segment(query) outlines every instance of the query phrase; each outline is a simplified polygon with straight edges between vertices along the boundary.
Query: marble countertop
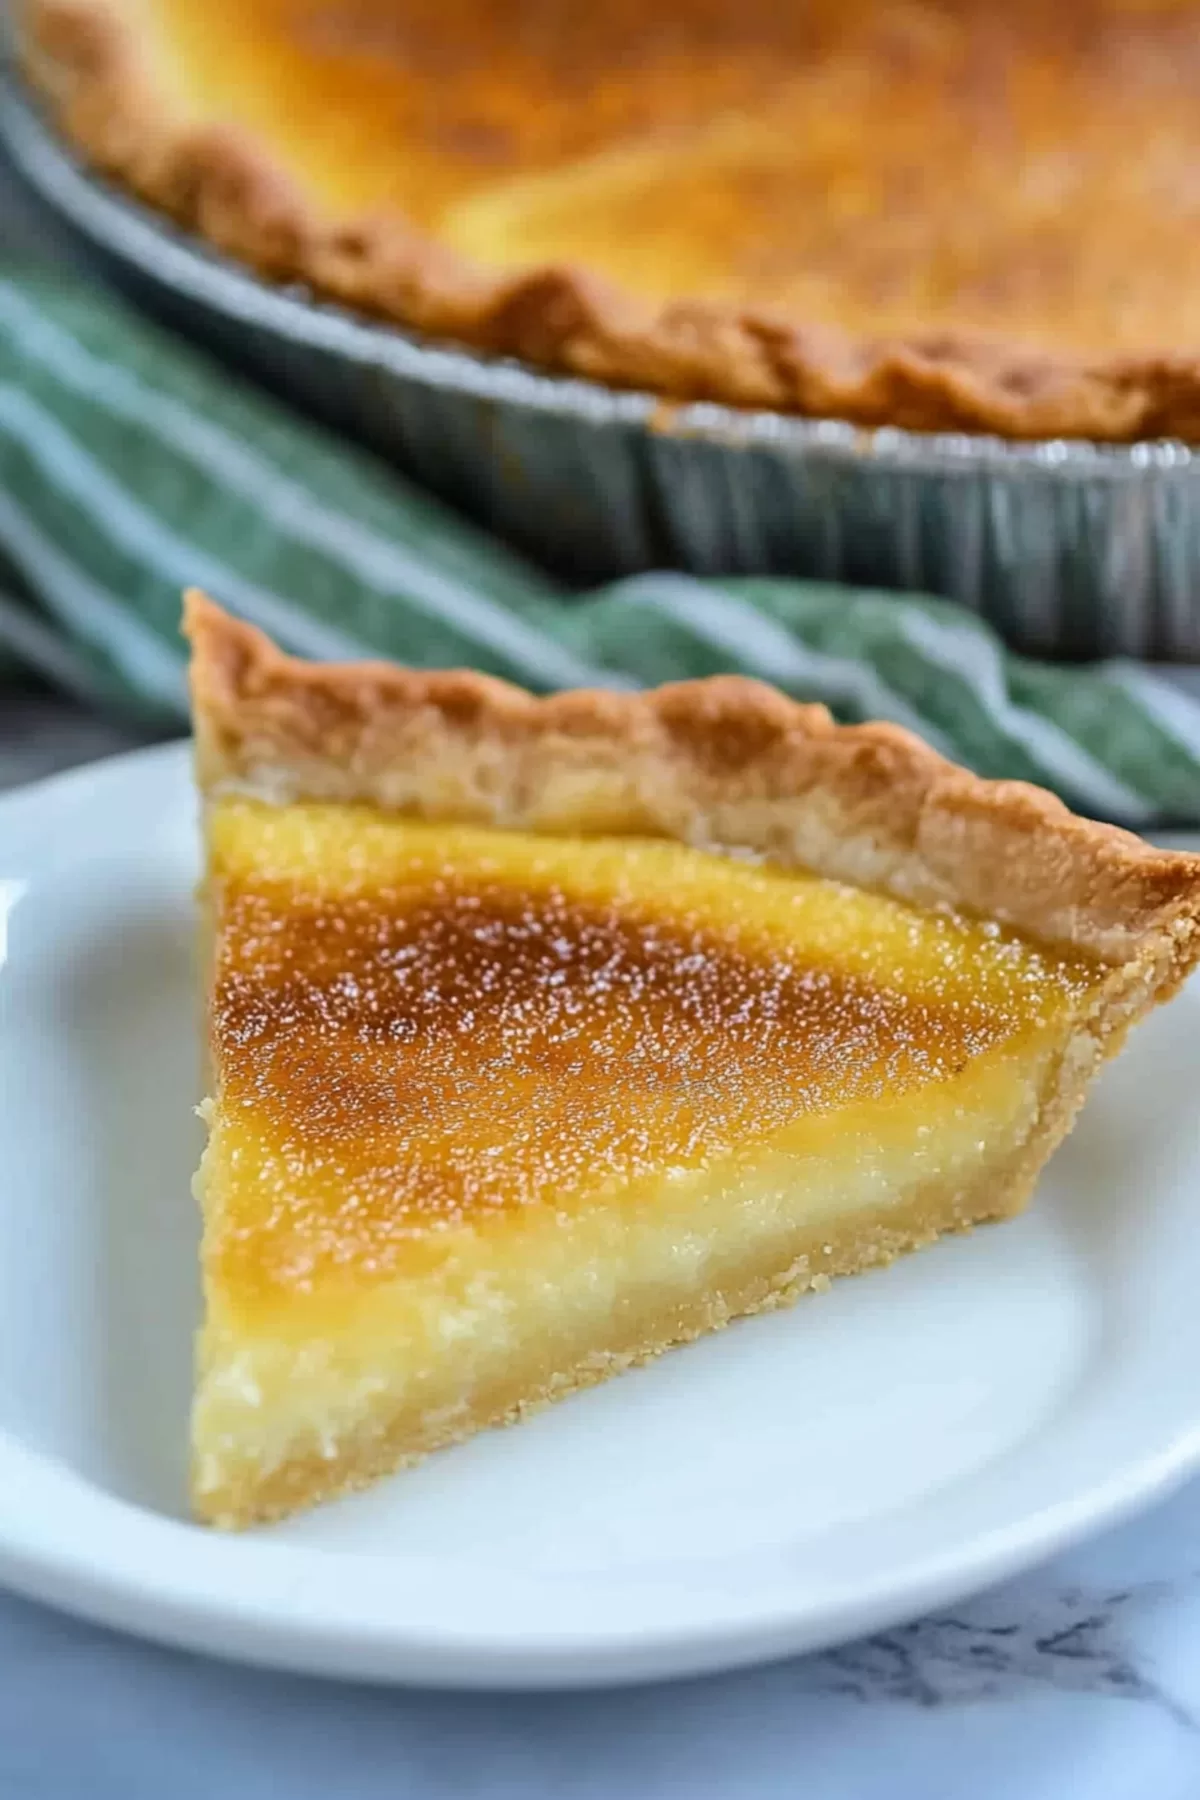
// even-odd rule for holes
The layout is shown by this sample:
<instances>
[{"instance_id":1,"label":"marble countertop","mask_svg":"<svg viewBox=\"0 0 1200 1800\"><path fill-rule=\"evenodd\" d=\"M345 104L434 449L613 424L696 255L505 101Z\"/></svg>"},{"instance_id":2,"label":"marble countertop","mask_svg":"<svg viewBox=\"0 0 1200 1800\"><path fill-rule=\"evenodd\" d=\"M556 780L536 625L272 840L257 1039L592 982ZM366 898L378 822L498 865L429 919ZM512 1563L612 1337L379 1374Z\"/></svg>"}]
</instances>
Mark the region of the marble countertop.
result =
<instances>
[{"instance_id":1,"label":"marble countertop","mask_svg":"<svg viewBox=\"0 0 1200 1800\"><path fill-rule=\"evenodd\" d=\"M0 1795L33 1799L205 1800L218 1791L242 1800L338 1795L340 1800L467 1800L668 1800L793 1800L801 1794L827 1800L1060 1800L1064 1794L1087 1800L1189 1800L1200 1792L1200 1485L1011 1585L946 1613L833 1652L735 1676L595 1695L462 1697L339 1686L243 1670L140 1644L0 1594ZM0 698L0 787L126 746L126 733L52 697L7 691Z\"/></svg>"}]
</instances>

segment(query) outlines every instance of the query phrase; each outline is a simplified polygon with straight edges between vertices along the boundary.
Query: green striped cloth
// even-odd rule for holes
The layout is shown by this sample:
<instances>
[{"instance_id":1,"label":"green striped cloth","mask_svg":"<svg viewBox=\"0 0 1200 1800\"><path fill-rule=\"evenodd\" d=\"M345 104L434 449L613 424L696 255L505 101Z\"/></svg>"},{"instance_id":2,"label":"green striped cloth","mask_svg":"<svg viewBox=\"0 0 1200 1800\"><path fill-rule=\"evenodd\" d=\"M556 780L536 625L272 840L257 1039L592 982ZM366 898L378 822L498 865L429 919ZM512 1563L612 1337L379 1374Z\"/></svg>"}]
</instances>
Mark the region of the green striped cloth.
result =
<instances>
[{"instance_id":1,"label":"green striped cloth","mask_svg":"<svg viewBox=\"0 0 1200 1800\"><path fill-rule=\"evenodd\" d=\"M782 579L706 579L661 572L573 596L364 455L329 437L87 288L21 272L0 273L0 653L152 730L173 729L186 719L183 647L178 635L180 589L195 582L296 652L319 658L382 656L423 667L469 664L542 690L568 685L631 686L729 670L766 678L799 697L822 700L843 720L883 718L905 725L983 774L1021 777L1052 787L1079 809L1135 825L1200 824L1200 703L1165 678L1122 661L1065 670L1014 657L969 613L944 603Z\"/></svg>"}]
</instances>

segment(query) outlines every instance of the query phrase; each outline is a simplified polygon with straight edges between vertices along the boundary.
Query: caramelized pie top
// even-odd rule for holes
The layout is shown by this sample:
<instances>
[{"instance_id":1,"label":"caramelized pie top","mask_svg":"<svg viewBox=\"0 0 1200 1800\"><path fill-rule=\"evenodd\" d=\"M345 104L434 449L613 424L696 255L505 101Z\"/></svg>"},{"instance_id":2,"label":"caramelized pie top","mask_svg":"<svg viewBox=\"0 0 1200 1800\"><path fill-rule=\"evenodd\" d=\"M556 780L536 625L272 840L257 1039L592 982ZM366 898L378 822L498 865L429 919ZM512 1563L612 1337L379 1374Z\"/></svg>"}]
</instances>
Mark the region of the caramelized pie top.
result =
<instances>
[{"instance_id":1,"label":"caramelized pie top","mask_svg":"<svg viewBox=\"0 0 1200 1800\"><path fill-rule=\"evenodd\" d=\"M977 330L1072 354L1174 344L1200 350L1199 8L1179 0L815 0L602 0L243 0L235 11L190 0L158 0L147 8L178 72L180 99L199 114L238 121L271 148L328 217L391 210L492 268L569 263L610 278L626 292L654 302L704 299L777 308L805 322L874 335Z\"/></svg>"},{"instance_id":2,"label":"caramelized pie top","mask_svg":"<svg viewBox=\"0 0 1200 1800\"><path fill-rule=\"evenodd\" d=\"M1183 0L660 0L240 0L25 0L35 68L59 102L65 124L102 161L233 249L428 330L660 391L917 425L979 424L1021 435L1145 436L1200 431L1200 121L1200 3Z\"/></svg>"},{"instance_id":3,"label":"caramelized pie top","mask_svg":"<svg viewBox=\"0 0 1200 1800\"><path fill-rule=\"evenodd\" d=\"M212 903L219 930L211 1016L223 1118L213 1150L226 1164L226 1212L212 1243L226 1291L244 1297L394 1276L439 1255L438 1234L527 1205L580 1207L614 1184L636 1195L638 1180L714 1167L775 1142L785 1146L811 1117L837 1110L852 1133L856 1106L896 1101L916 1087L953 1082L969 1061L993 1050L1019 1053L1058 1025L1098 972L1080 957L1036 949L993 927L915 910L838 884L658 841L551 838L396 820L359 807L298 805L283 809L227 798L210 813Z\"/></svg>"}]
</instances>

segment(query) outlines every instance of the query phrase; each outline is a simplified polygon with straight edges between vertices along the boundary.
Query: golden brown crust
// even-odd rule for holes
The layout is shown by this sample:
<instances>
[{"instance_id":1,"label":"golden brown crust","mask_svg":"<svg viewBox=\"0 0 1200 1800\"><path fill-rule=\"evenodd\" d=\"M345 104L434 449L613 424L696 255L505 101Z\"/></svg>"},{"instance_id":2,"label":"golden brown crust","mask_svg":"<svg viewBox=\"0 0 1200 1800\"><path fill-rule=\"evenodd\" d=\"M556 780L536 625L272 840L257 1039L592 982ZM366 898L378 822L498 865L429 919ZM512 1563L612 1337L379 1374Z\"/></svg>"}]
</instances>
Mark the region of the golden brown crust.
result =
<instances>
[{"instance_id":1,"label":"golden brown crust","mask_svg":"<svg viewBox=\"0 0 1200 1800\"><path fill-rule=\"evenodd\" d=\"M275 279L309 281L317 290L425 333L610 384L644 389L675 401L697 399L919 430L990 431L1016 440L1068 436L1115 442L1168 437L1200 439L1200 358L1186 353L1116 353L1077 358L943 331L873 342L729 303L636 304L578 268L547 265L508 275L488 274L398 217L325 223L260 146L233 131L186 125L173 116L142 56L133 28L102 0L24 0L26 66L52 102L63 129L99 166L224 249Z\"/></svg>"},{"instance_id":2,"label":"golden brown crust","mask_svg":"<svg viewBox=\"0 0 1200 1800\"><path fill-rule=\"evenodd\" d=\"M1008 923L1038 940L1069 945L1110 964L1137 964L1140 982L1164 994L1200 959L1200 857L1156 850L1123 830L1077 818L1053 796L1023 783L985 781L943 759L913 735L890 724L838 727L823 706L802 706L763 684L733 676L679 683L636 694L583 690L537 698L505 682L472 672L418 673L383 664L320 666L285 657L265 637L193 591L186 599L199 777L206 792L239 786L278 797L363 801L415 815L555 833L635 833L748 852L925 905L949 905Z\"/></svg>"}]
</instances>

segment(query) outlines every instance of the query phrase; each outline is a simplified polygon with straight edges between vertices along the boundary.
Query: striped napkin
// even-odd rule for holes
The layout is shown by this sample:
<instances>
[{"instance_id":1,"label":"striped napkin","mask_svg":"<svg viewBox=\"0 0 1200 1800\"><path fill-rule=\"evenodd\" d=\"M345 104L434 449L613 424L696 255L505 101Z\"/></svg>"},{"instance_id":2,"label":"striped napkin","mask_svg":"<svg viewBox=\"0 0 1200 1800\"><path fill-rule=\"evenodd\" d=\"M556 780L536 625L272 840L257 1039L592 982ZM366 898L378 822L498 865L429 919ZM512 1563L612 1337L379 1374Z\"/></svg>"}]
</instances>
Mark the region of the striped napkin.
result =
<instances>
[{"instance_id":1,"label":"striped napkin","mask_svg":"<svg viewBox=\"0 0 1200 1800\"><path fill-rule=\"evenodd\" d=\"M180 589L195 582L296 652L316 658L386 657L421 668L468 664L541 690L577 684L626 687L729 670L767 679L800 698L824 701L841 720L889 719L982 773L1025 778L1053 788L1078 809L1135 826L1200 823L1200 703L1172 680L1126 662L1060 669L1014 656L972 615L947 603L799 581L650 574L573 596L378 463L286 411L88 287L26 272L0 271L0 655L151 730L173 730L186 720L184 651L178 633Z\"/></svg>"}]
</instances>

